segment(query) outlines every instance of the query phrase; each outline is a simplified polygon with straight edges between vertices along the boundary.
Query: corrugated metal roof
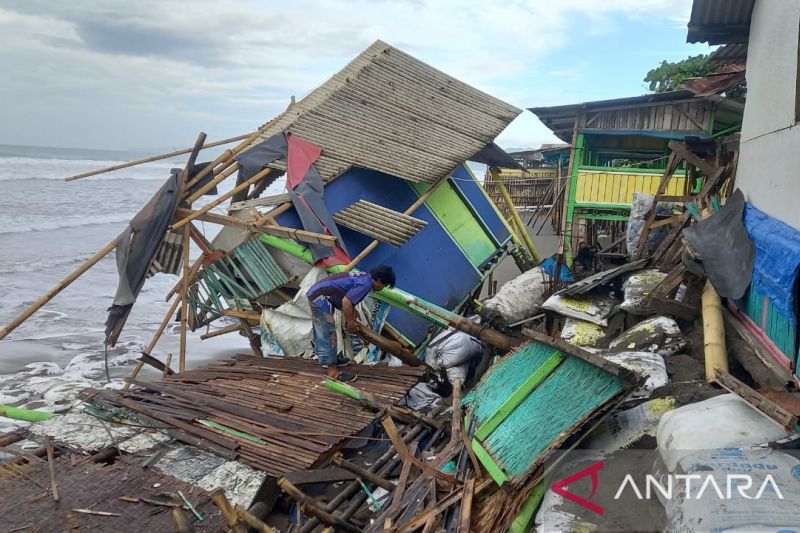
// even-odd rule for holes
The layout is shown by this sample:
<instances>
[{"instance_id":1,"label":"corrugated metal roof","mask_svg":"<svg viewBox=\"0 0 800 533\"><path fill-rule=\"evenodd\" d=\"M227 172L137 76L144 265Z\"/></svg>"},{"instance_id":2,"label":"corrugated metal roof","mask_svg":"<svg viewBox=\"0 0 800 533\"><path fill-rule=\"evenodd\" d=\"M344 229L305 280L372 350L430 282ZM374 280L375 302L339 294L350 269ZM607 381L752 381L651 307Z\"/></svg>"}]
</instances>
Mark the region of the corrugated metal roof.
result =
<instances>
[{"instance_id":1,"label":"corrugated metal roof","mask_svg":"<svg viewBox=\"0 0 800 533\"><path fill-rule=\"evenodd\" d=\"M683 87L698 96L707 96L715 94L722 94L746 82L746 74L744 65L738 64L731 64L724 67L717 73L702 77L688 79L683 83Z\"/></svg>"},{"instance_id":2,"label":"corrugated metal roof","mask_svg":"<svg viewBox=\"0 0 800 533\"><path fill-rule=\"evenodd\" d=\"M722 46L710 54L709 59L712 62L722 66L733 64L746 64L748 45L745 43L740 43L738 44L731 44Z\"/></svg>"},{"instance_id":3,"label":"corrugated metal roof","mask_svg":"<svg viewBox=\"0 0 800 533\"><path fill-rule=\"evenodd\" d=\"M688 28L687 43L706 42L711 45L720 44L742 43L747 42L752 11L755 0L694 0Z\"/></svg>"},{"instance_id":4,"label":"corrugated metal roof","mask_svg":"<svg viewBox=\"0 0 800 533\"><path fill-rule=\"evenodd\" d=\"M433 182L451 172L493 140L522 111L437 70L405 53L381 41L377 41L342 70L275 119L263 132L261 140L283 130L322 148L322 154L315 167L327 182L354 166L376 170L413 182Z\"/></svg>"}]
</instances>

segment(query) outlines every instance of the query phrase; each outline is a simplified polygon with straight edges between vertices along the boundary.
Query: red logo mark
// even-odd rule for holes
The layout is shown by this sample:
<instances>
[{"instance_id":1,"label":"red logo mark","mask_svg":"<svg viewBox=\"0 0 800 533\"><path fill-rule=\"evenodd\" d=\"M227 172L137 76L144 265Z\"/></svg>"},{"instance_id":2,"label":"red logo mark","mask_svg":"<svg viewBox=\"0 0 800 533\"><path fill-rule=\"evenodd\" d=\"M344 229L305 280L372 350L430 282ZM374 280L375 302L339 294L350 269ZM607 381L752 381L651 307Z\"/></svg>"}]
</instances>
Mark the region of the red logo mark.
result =
<instances>
[{"instance_id":1,"label":"red logo mark","mask_svg":"<svg viewBox=\"0 0 800 533\"><path fill-rule=\"evenodd\" d=\"M599 483L598 472L603 469L604 462L600 461L576 473L556 482L551 486L551 490L555 493L601 516L604 514L604 509L588 500L569 492L566 487L575 482L588 476L591 476L592 485L592 489L589 500L595 495Z\"/></svg>"}]
</instances>

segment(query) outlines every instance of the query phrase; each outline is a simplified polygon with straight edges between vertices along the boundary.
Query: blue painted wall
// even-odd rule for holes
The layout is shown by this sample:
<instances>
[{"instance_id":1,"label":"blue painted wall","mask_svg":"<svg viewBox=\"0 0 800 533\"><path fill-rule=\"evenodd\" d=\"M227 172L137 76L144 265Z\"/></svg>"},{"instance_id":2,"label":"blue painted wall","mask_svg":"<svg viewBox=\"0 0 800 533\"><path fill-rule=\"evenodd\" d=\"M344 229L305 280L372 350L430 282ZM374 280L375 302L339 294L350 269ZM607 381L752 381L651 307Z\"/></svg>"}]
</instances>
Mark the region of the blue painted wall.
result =
<instances>
[{"instance_id":1,"label":"blue painted wall","mask_svg":"<svg viewBox=\"0 0 800 533\"><path fill-rule=\"evenodd\" d=\"M453 173L453 181L456 189L475 211L475 213L494 240L498 245L502 245L509 241L511 236L508 228L486 195L479 183L477 183L470 173L462 166Z\"/></svg>"},{"instance_id":2,"label":"blue painted wall","mask_svg":"<svg viewBox=\"0 0 800 533\"><path fill-rule=\"evenodd\" d=\"M381 242L357 267L366 271L380 264L392 265L397 275L397 287L451 310L474 291L482 280L482 276L469 261L444 228L440 225L427 206L423 204L412 216L428 222L426 227L399 249ZM401 212L408 208L419 196L408 183L395 177L374 171L358 168L353 168L325 187L325 203L332 215L362 199ZM425 320L393 308L388 317L388 322L413 343L420 343L425 337L430 324ZM508 232L481 191L470 188L467 183L465 195L478 212L485 213L503 243L508 237ZM341 234L350 257L354 257L371 242L372 238L340 226ZM277 216L278 224L296 228L302 227L294 209ZM459 177L470 178L466 170L460 169ZM503 228L497 227L498 221Z\"/></svg>"}]
</instances>

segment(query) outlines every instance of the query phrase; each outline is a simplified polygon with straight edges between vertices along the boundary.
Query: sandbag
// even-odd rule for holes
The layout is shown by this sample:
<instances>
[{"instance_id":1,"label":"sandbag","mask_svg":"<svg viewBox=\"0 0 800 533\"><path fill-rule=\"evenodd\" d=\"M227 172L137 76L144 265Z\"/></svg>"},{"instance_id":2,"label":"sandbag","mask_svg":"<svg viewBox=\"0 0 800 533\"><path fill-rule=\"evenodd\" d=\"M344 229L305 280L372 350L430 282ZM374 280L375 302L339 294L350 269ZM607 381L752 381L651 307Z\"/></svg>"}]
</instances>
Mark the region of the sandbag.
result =
<instances>
[{"instance_id":1,"label":"sandbag","mask_svg":"<svg viewBox=\"0 0 800 533\"><path fill-rule=\"evenodd\" d=\"M597 347L605 337L606 333L604 329L596 324L571 318L567 318L561 332L561 338L572 345L582 347Z\"/></svg>"},{"instance_id":2,"label":"sandbag","mask_svg":"<svg viewBox=\"0 0 800 533\"><path fill-rule=\"evenodd\" d=\"M616 411L604 420L602 424L591 433L584 442L584 448L595 449L608 453L621 449L626 448L646 435L655 436L659 420L664 413L675 409L675 399L671 397L653 399L629 409Z\"/></svg>"},{"instance_id":3,"label":"sandbag","mask_svg":"<svg viewBox=\"0 0 800 533\"><path fill-rule=\"evenodd\" d=\"M628 276L622 287L624 295L624 300L620 306L620 308L634 315L648 315L656 313L646 306L644 302L645 298L649 295L656 286L663 281L667 274L655 269L646 269L632 274Z\"/></svg>"},{"instance_id":4,"label":"sandbag","mask_svg":"<svg viewBox=\"0 0 800 533\"><path fill-rule=\"evenodd\" d=\"M620 334L617 338L609 343L609 349L614 352L627 351L644 351L657 352L663 345L672 344L681 340L681 331L674 319L663 316L656 316L643 321Z\"/></svg>"},{"instance_id":5,"label":"sandbag","mask_svg":"<svg viewBox=\"0 0 800 533\"><path fill-rule=\"evenodd\" d=\"M435 370L451 368L462 364L480 356L483 350L481 342L475 338L461 331L450 328L438 334L430 343L426 349L424 358L426 363Z\"/></svg>"},{"instance_id":6,"label":"sandbag","mask_svg":"<svg viewBox=\"0 0 800 533\"><path fill-rule=\"evenodd\" d=\"M676 474L698 476L687 492L682 481L674 487L672 497L664 499L669 530L682 532L731 531L787 532L797 531L800 524L800 460L786 453L768 448L752 448L744 447L700 452L685 456L678 462ZM732 475L749 477L746 479L728 477ZM701 492L703 484L707 488ZM749 479L751 486L746 488Z\"/></svg>"},{"instance_id":7,"label":"sandbag","mask_svg":"<svg viewBox=\"0 0 800 533\"><path fill-rule=\"evenodd\" d=\"M660 419L657 434L658 451L669 472L674 472L680 460L685 456L700 450L708 450L757 445L778 440L786 436L786 432L774 422L764 417L735 394L724 394L698 403L687 405L665 414Z\"/></svg>"},{"instance_id":8,"label":"sandbag","mask_svg":"<svg viewBox=\"0 0 800 533\"><path fill-rule=\"evenodd\" d=\"M460 365L454 366L446 369L446 372L448 380L451 384L455 384L455 382L458 378L462 384L466 382L468 372L469 368L469 361Z\"/></svg>"},{"instance_id":9,"label":"sandbag","mask_svg":"<svg viewBox=\"0 0 800 533\"><path fill-rule=\"evenodd\" d=\"M649 352L643 352L627 351L614 354L609 354L602 356L606 359L621 366L646 377L646 382L632 392L628 398L629 400L646 398L650 397L653 391L658 388L667 385L669 380L664 360L660 354Z\"/></svg>"},{"instance_id":10,"label":"sandbag","mask_svg":"<svg viewBox=\"0 0 800 533\"><path fill-rule=\"evenodd\" d=\"M546 310L579 320L590 322L605 327L608 325L607 320L619 303L614 299L609 296L600 295L562 296L558 294L554 294L544 302L541 307Z\"/></svg>"},{"instance_id":11,"label":"sandbag","mask_svg":"<svg viewBox=\"0 0 800 533\"><path fill-rule=\"evenodd\" d=\"M541 267L535 267L521 274L503 285L493 297L484 303L487 312L499 314L506 323L514 323L533 316L541 304L546 287L545 282L549 277Z\"/></svg>"},{"instance_id":12,"label":"sandbag","mask_svg":"<svg viewBox=\"0 0 800 533\"><path fill-rule=\"evenodd\" d=\"M628 255L631 259L635 256L642 231L647 220L647 215L653 205L654 197L643 193L634 193L627 229L626 238L626 247ZM667 233L668 228L665 226L651 230L648 237L642 257L645 257L654 251L665 237ZM656 212L660 215L668 215L672 208L672 204L662 202L657 205Z\"/></svg>"},{"instance_id":13,"label":"sandbag","mask_svg":"<svg viewBox=\"0 0 800 533\"><path fill-rule=\"evenodd\" d=\"M406 396L400 400L399 405L407 407L416 411L427 412L440 405L442 398L439 394L432 390L430 385L424 382L420 382L410 389Z\"/></svg>"}]
</instances>

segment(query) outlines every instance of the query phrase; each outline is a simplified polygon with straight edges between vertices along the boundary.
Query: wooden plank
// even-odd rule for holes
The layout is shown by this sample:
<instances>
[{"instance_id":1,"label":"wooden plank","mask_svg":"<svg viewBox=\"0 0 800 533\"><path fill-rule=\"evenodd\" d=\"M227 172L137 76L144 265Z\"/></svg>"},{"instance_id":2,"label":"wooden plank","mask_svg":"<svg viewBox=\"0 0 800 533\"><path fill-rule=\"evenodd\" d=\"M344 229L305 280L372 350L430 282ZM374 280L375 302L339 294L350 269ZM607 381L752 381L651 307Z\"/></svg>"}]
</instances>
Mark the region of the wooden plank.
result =
<instances>
[{"instance_id":1,"label":"wooden plank","mask_svg":"<svg viewBox=\"0 0 800 533\"><path fill-rule=\"evenodd\" d=\"M717 368L715 371L715 380L720 386L742 398L752 407L765 416L784 427L790 432L794 432L798 430L798 418L776 403L740 381L722 369Z\"/></svg>"},{"instance_id":2,"label":"wooden plank","mask_svg":"<svg viewBox=\"0 0 800 533\"><path fill-rule=\"evenodd\" d=\"M348 480L355 480L358 476L354 473L342 468L326 468L324 469L308 470L292 471L284 473L283 477L287 479L292 483L296 485L315 483L329 483ZM392 489L395 487L392 484Z\"/></svg>"},{"instance_id":3,"label":"wooden plank","mask_svg":"<svg viewBox=\"0 0 800 533\"><path fill-rule=\"evenodd\" d=\"M419 460L411 454L403 441L391 417L384 417L382 421L383 426L390 440L397 451L399 457L404 461L408 460L415 467L421 471L434 477L447 484L452 485L455 480L453 476L442 472Z\"/></svg>"},{"instance_id":4,"label":"wooden plank","mask_svg":"<svg viewBox=\"0 0 800 533\"><path fill-rule=\"evenodd\" d=\"M469 533L471 530L471 517L472 507L475 485L475 479L473 478L466 481L464 485L463 494L461 502L459 521L457 531L459 533Z\"/></svg>"},{"instance_id":5,"label":"wooden plank","mask_svg":"<svg viewBox=\"0 0 800 533\"><path fill-rule=\"evenodd\" d=\"M626 381L630 384L639 384L643 378L637 373L629 370L611 362L600 356L591 353L576 346L572 345L561 339L554 338L544 334L527 328L523 328L522 332L524 336L536 341L558 349L559 351L577 357Z\"/></svg>"},{"instance_id":6,"label":"wooden plank","mask_svg":"<svg viewBox=\"0 0 800 533\"><path fill-rule=\"evenodd\" d=\"M260 231L274 236L296 240L302 242L322 245L331 248L337 247L337 240L334 236L316 233L287 227L272 225L265 225L260 227Z\"/></svg>"}]
</instances>

